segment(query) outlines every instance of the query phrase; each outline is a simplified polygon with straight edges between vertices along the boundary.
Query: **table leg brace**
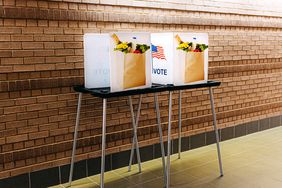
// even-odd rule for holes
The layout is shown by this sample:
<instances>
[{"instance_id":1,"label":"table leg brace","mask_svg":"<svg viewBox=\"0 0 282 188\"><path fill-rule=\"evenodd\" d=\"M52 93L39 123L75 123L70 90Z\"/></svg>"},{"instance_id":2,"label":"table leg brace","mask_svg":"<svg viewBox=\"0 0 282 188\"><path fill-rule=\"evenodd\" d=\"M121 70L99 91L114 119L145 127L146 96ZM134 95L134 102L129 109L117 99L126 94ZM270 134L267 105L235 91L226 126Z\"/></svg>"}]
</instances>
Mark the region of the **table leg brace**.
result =
<instances>
[{"instance_id":1,"label":"table leg brace","mask_svg":"<svg viewBox=\"0 0 282 188\"><path fill-rule=\"evenodd\" d=\"M158 128L159 132L160 142L161 149L162 159L164 178L165 182L166 180L166 169L165 158L165 154L163 140L162 130L161 123L160 112L159 107L158 98L156 93L154 93L155 106L157 117Z\"/></svg>"},{"instance_id":2,"label":"table leg brace","mask_svg":"<svg viewBox=\"0 0 282 188\"><path fill-rule=\"evenodd\" d=\"M129 96L129 102L131 114L132 122L133 129L134 133L132 141L132 144L130 158L128 170L129 172L131 169L131 167L133 159L134 153L134 149L136 149L137 158L139 170L140 173L141 171L141 160L140 156L138 140L137 135L137 129L140 115L142 99L142 95L139 95L139 100L137 112L136 119L135 118L134 111L133 107L132 100L131 96Z\"/></svg>"},{"instance_id":3,"label":"table leg brace","mask_svg":"<svg viewBox=\"0 0 282 188\"><path fill-rule=\"evenodd\" d=\"M219 141L219 136L217 127L216 122L216 115L214 106L213 95L212 89L210 86L209 89L210 101L213 117L213 124L216 138L216 142L217 148L218 157L220 172L220 176L223 176L223 171L222 164L221 155Z\"/></svg>"}]
</instances>

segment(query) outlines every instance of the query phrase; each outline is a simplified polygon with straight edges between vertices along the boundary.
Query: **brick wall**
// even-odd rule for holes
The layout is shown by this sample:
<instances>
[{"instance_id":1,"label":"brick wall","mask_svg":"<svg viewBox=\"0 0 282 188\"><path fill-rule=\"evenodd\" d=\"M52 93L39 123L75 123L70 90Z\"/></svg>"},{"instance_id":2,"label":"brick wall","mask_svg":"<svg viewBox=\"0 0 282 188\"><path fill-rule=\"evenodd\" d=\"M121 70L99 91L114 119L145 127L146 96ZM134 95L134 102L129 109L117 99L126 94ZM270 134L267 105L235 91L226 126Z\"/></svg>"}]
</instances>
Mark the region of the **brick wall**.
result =
<instances>
[{"instance_id":1,"label":"brick wall","mask_svg":"<svg viewBox=\"0 0 282 188\"><path fill-rule=\"evenodd\" d=\"M270 6L262 1L253 2L216 0L212 1L187 1L173 0L165 1L102 0L98 1L82 0L45 1L7 0L0 0L0 164L0 178L7 177L69 163L73 136L77 100L77 96L70 86L83 83L83 34L90 32L127 31L178 31L207 32L209 36L209 78L221 81L223 85L216 89L214 94L219 125L222 128L282 114L282 12L279 6ZM81 121L77 154L79 160L99 156L100 150L102 112L100 99L84 95L82 104ZM111 98L108 104L107 135L107 154L129 149L132 132L127 98ZM197 90L183 93L183 134L187 136L211 130L212 120L207 91ZM153 106L153 96L148 94L143 103L138 132L141 146L159 142ZM166 132L168 98L166 92L159 96L164 133ZM173 138L177 130L177 95L174 93L173 108Z\"/></svg>"}]
</instances>

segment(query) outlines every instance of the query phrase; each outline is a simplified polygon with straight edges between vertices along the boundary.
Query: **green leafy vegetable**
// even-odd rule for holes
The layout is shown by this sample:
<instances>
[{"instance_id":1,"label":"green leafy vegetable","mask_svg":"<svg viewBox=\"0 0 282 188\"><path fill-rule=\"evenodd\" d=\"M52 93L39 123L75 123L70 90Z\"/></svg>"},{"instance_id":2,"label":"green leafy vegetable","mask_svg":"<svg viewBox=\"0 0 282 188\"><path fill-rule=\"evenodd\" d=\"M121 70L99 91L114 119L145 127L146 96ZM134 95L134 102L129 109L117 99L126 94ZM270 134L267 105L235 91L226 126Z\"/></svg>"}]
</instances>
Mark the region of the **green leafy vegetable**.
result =
<instances>
[{"instance_id":1,"label":"green leafy vegetable","mask_svg":"<svg viewBox=\"0 0 282 188\"><path fill-rule=\"evenodd\" d=\"M149 46L145 44L136 44L136 50L140 51L141 53L145 53L149 48L150 50L150 46Z\"/></svg>"},{"instance_id":2,"label":"green leafy vegetable","mask_svg":"<svg viewBox=\"0 0 282 188\"><path fill-rule=\"evenodd\" d=\"M209 47L207 46L209 45L203 44L196 44L196 48L198 51L199 49L201 53L202 52Z\"/></svg>"}]
</instances>

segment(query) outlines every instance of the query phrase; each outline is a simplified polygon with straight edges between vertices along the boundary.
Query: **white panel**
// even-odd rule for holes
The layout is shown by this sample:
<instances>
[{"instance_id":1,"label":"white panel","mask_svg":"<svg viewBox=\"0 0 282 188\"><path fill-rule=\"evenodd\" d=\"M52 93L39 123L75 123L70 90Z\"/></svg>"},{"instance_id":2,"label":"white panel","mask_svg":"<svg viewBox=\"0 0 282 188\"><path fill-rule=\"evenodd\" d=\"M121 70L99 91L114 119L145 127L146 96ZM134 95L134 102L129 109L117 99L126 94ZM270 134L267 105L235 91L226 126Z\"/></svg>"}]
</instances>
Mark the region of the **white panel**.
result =
<instances>
[{"instance_id":1,"label":"white panel","mask_svg":"<svg viewBox=\"0 0 282 188\"><path fill-rule=\"evenodd\" d=\"M109 34L96 34L92 33L94 34L85 34L84 37L84 67L85 83L85 87L87 88L91 88L110 87L110 76L109 55Z\"/></svg>"}]
</instances>

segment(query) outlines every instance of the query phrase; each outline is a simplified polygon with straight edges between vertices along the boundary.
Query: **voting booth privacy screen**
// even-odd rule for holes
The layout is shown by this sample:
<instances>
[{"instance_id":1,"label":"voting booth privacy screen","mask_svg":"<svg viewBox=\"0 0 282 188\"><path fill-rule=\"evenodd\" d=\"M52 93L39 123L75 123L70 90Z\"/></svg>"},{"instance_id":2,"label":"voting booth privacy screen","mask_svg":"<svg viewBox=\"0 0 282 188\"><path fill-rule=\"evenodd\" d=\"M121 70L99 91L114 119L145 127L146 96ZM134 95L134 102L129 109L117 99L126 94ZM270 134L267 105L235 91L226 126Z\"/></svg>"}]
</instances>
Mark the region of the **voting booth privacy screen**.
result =
<instances>
[{"instance_id":1,"label":"voting booth privacy screen","mask_svg":"<svg viewBox=\"0 0 282 188\"><path fill-rule=\"evenodd\" d=\"M152 82L162 84L171 84L178 85L191 84L205 82L208 80L208 35L204 33L151 33L152 49L152 59L153 63L152 74Z\"/></svg>"},{"instance_id":2,"label":"voting booth privacy screen","mask_svg":"<svg viewBox=\"0 0 282 188\"><path fill-rule=\"evenodd\" d=\"M111 87L111 92L120 91L133 89L150 87L152 83L181 85L205 82L208 80L208 35L204 33L125 33L117 32L113 33L100 34L96 33L84 35L84 65L85 87L92 88Z\"/></svg>"},{"instance_id":3,"label":"voting booth privacy screen","mask_svg":"<svg viewBox=\"0 0 282 188\"><path fill-rule=\"evenodd\" d=\"M96 34L92 33L90 34L85 34L84 37L84 71L85 87L89 88L93 88L110 87L110 74L109 53L109 35L107 34Z\"/></svg>"}]
</instances>

